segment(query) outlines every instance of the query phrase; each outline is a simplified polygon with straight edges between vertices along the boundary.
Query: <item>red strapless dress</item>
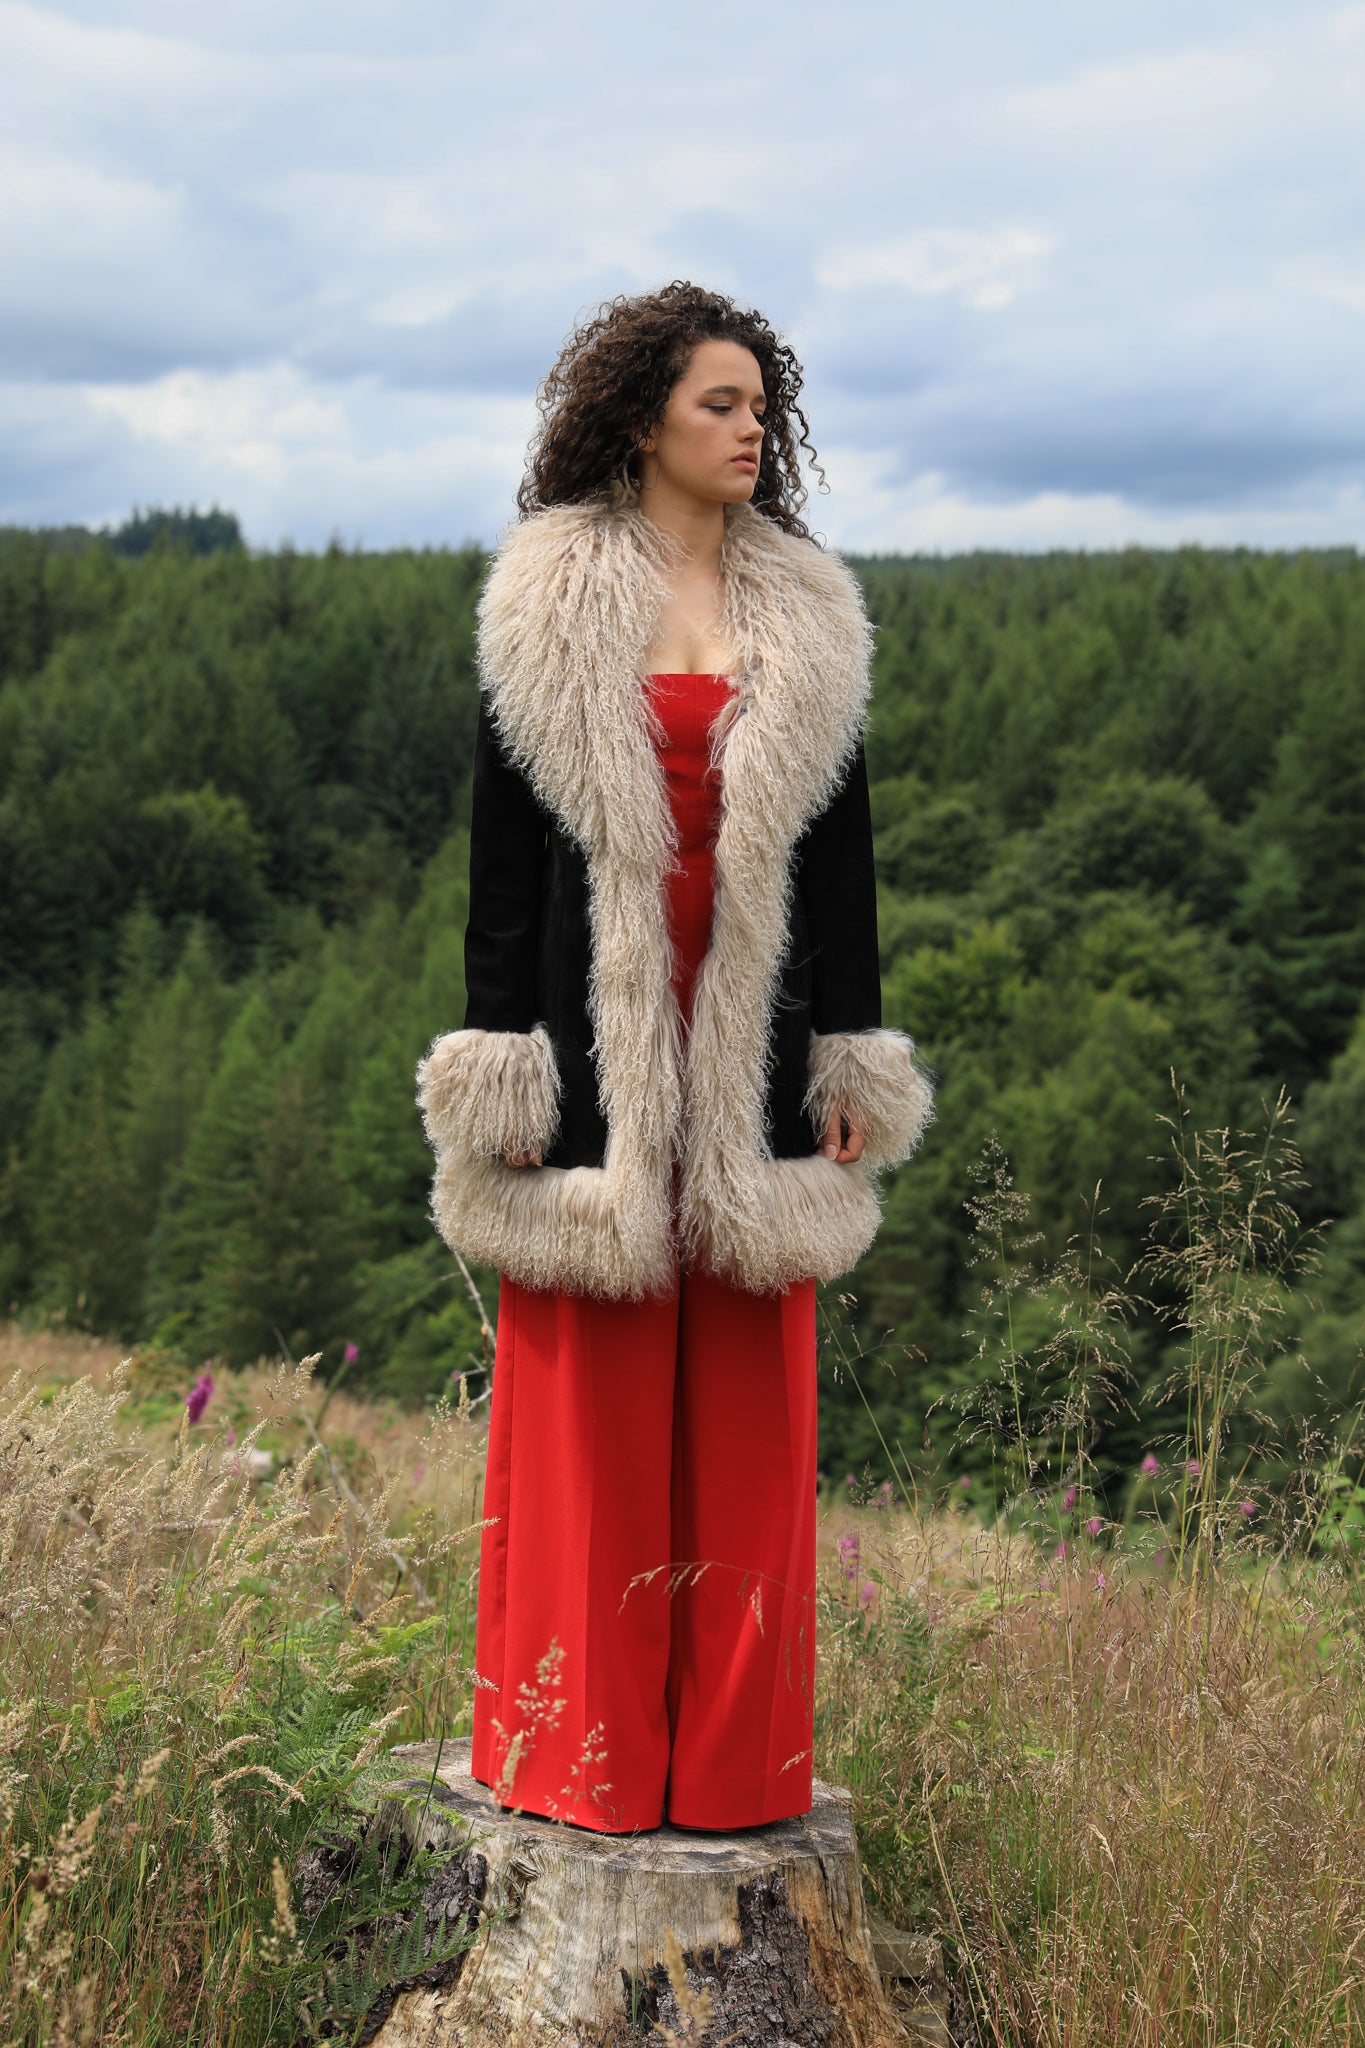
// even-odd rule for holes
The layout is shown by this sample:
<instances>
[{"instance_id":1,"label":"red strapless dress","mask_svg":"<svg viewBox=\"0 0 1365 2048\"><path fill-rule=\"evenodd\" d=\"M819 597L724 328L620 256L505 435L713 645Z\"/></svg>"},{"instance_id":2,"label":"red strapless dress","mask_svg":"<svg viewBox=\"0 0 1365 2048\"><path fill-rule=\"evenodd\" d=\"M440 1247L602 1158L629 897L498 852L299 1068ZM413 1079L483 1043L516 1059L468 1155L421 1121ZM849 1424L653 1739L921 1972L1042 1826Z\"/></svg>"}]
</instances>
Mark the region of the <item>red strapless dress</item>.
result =
<instances>
[{"instance_id":1,"label":"red strapless dress","mask_svg":"<svg viewBox=\"0 0 1365 2048\"><path fill-rule=\"evenodd\" d=\"M714 884L714 851L720 823L721 781L709 764L713 722L733 693L729 679L711 674L651 674L647 679L649 701L664 731L658 750L677 834L677 867L667 877L667 908L674 958L673 987L685 1022L690 1022L693 987L710 942Z\"/></svg>"},{"instance_id":2,"label":"red strapless dress","mask_svg":"<svg viewBox=\"0 0 1365 2048\"><path fill-rule=\"evenodd\" d=\"M815 1281L803 1279L779 1295L746 1293L707 1271L686 1268L671 1294L623 1301L502 1281L481 1538L472 1771L503 1803L612 1834L655 1828L666 1818L691 1829L734 1832L810 1810L817 1418ZM659 753L678 839L678 868L668 877L667 910L679 1006L690 1019L693 983L709 946L721 788L709 765L710 733L731 687L717 676L653 675L646 684L661 730ZM563 1661L553 1680L564 1718L536 1720L526 1700L542 1699L546 1646L559 1644ZM700 1559L711 1568L678 1586L672 1571Z\"/></svg>"}]
</instances>

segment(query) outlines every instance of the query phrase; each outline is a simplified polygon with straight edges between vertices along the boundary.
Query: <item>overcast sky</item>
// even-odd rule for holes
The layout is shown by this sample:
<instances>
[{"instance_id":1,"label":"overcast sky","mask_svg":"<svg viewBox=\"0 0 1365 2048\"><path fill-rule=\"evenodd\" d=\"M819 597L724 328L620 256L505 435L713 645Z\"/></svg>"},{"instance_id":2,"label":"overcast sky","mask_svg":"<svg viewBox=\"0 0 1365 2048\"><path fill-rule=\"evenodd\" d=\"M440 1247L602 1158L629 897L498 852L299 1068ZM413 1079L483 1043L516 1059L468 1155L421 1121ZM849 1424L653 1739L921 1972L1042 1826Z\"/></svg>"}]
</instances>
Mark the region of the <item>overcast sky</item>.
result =
<instances>
[{"instance_id":1,"label":"overcast sky","mask_svg":"<svg viewBox=\"0 0 1365 2048\"><path fill-rule=\"evenodd\" d=\"M832 486L808 515L839 546L923 550L1157 543L1356 544L1365 528L1365 7L1243 0L839 0L656 6L644 0L81 0L39 5L0 4L0 523L118 522L134 504L218 503L236 510L252 543L392 545L490 540L510 516L537 383L575 317L601 297L687 275L762 306L806 362L811 426Z\"/></svg>"}]
</instances>

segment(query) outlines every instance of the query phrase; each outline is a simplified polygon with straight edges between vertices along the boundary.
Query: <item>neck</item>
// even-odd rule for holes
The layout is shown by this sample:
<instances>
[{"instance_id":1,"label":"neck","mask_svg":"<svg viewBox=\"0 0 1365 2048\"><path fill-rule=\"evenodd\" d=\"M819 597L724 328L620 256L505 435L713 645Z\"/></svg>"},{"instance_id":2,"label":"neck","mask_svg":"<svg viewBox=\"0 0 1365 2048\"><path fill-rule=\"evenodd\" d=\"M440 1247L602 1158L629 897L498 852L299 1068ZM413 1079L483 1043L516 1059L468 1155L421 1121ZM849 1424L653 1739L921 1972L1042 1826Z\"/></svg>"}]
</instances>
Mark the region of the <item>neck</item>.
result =
<instances>
[{"instance_id":1,"label":"neck","mask_svg":"<svg viewBox=\"0 0 1365 2048\"><path fill-rule=\"evenodd\" d=\"M682 545L697 566L718 573L721 564L725 525L725 506L719 501L702 499L678 491L661 479L642 484L638 496L639 508L663 531Z\"/></svg>"}]
</instances>

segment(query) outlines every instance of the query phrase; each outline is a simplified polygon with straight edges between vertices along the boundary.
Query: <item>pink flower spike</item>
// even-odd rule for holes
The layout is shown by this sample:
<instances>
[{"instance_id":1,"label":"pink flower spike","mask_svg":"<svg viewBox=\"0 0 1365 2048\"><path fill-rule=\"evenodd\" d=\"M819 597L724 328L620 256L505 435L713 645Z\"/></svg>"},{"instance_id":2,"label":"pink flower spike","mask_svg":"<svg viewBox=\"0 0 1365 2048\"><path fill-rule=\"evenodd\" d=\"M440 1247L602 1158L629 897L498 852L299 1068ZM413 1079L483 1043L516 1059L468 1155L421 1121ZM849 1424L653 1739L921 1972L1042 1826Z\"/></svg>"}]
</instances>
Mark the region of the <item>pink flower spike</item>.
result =
<instances>
[{"instance_id":1,"label":"pink flower spike","mask_svg":"<svg viewBox=\"0 0 1365 2048\"><path fill-rule=\"evenodd\" d=\"M1196 1458L1188 1461L1186 1469L1188 1476L1196 1478L1200 1475L1201 1469L1201 1462Z\"/></svg>"},{"instance_id":2,"label":"pink flower spike","mask_svg":"<svg viewBox=\"0 0 1365 2048\"><path fill-rule=\"evenodd\" d=\"M963 1474L960 1479L959 1484L962 1489L969 1489L971 1485L971 1479L969 1474Z\"/></svg>"},{"instance_id":3,"label":"pink flower spike","mask_svg":"<svg viewBox=\"0 0 1365 2048\"><path fill-rule=\"evenodd\" d=\"M1077 1490L1074 1484L1067 1488L1062 1498L1061 1506L1064 1512L1068 1512L1075 1507L1077 1496Z\"/></svg>"},{"instance_id":4,"label":"pink flower spike","mask_svg":"<svg viewBox=\"0 0 1365 2048\"><path fill-rule=\"evenodd\" d=\"M1067 1546L1064 1540L1058 1543L1055 1555L1058 1559L1065 1559L1067 1555Z\"/></svg>"},{"instance_id":5,"label":"pink flower spike","mask_svg":"<svg viewBox=\"0 0 1365 2048\"><path fill-rule=\"evenodd\" d=\"M860 1603L865 1607L870 1605L875 1596L875 1584L870 1581L865 1581L861 1587L860 1596Z\"/></svg>"},{"instance_id":6,"label":"pink flower spike","mask_svg":"<svg viewBox=\"0 0 1365 2048\"><path fill-rule=\"evenodd\" d=\"M359 1347L352 1341L348 1341L344 1348L343 1357L343 1362L346 1367L352 1367L359 1359Z\"/></svg>"},{"instance_id":7,"label":"pink flower spike","mask_svg":"<svg viewBox=\"0 0 1365 2048\"><path fill-rule=\"evenodd\" d=\"M235 1428L230 1425L227 1430L226 1435L226 1441L229 1447L236 1444L237 1438Z\"/></svg>"},{"instance_id":8,"label":"pink flower spike","mask_svg":"<svg viewBox=\"0 0 1365 2048\"><path fill-rule=\"evenodd\" d=\"M1101 1594L1106 1593L1108 1586L1108 1582L1107 1577L1103 1570L1098 1570L1095 1576L1095 1587L1097 1592Z\"/></svg>"},{"instance_id":9,"label":"pink flower spike","mask_svg":"<svg viewBox=\"0 0 1365 2048\"><path fill-rule=\"evenodd\" d=\"M845 1577L851 1580L857 1576L860 1553L860 1541L856 1532L846 1532L837 1538L835 1548Z\"/></svg>"},{"instance_id":10,"label":"pink flower spike","mask_svg":"<svg viewBox=\"0 0 1365 2048\"><path fill-rule=\"evenodd\" d=\"M1148 1452L1141 1461L1138 1469L1141 1476L1149 1478L1154 1477L1160 1470L1159 1461L1153 1453Z\"/></svg>"},{"instance_id":11,"label":"pink flower spike","mask_svg":"<svg viewBox=\"0 0 1365 2048\"><path fill-rule=\"evenodd\" d=\"M1103 1520L1100 1516L1093 1516L1085 1523L1085 1529L1088 1536L1093 1540L1097 1539L1102 1533L1104 1525Z\"/></svg>"},{"instance_id":12,"label":"pink flower spike","mask_svg":"<svg viewBox=\"0 0 1365 2048\"><path fill-rule=\"evenodd\" d=\"M1249 1499L1243 1499L1238 1504L1240 1511L1244 1517L1249 1520L1254 1517L1257 1511L1256 1503Z\"/></svg>"},{"instance_id":13,"label":"pink flower spike","mask_svg":"<svg viewBox=\"0 0 1365 2048\"><path fill-rule=\"evenodd\" d=\"M214 1382L211 1372L206 1370L195 1382L186 1398L185 1404L190 1425L195 1426L199 1423L208 1405L214 1390Z\"/></svg>"}]
</instances>

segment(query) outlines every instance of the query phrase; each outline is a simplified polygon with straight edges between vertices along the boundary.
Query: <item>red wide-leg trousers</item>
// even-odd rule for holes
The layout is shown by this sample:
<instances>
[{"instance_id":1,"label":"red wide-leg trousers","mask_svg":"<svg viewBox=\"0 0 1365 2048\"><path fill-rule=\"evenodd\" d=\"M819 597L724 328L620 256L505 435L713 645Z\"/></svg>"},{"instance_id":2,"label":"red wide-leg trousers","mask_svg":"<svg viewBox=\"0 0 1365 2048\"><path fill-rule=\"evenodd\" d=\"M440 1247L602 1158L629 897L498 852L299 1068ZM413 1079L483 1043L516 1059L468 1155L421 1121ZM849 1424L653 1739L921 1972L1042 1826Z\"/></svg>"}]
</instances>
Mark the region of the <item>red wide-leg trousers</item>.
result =
<instances>
[{"instance_id":1,"label":"red wide-leg trousers","mask_svg":"<svg viewBox=\"0 0 1365 2048\"><path fill-rule=\"evenodd\" d=\"M814 1636L816 1397L814 1281L801 1281L780 1295L747 1294L709 1276L685 1272L670 1298L621 1303L502 1281L491 1413L478 1603L472 1771L504 1804L612 1833L677 1824L726 1831L807 1812L811 1806Z\"/></svg>"}]
</instances>

